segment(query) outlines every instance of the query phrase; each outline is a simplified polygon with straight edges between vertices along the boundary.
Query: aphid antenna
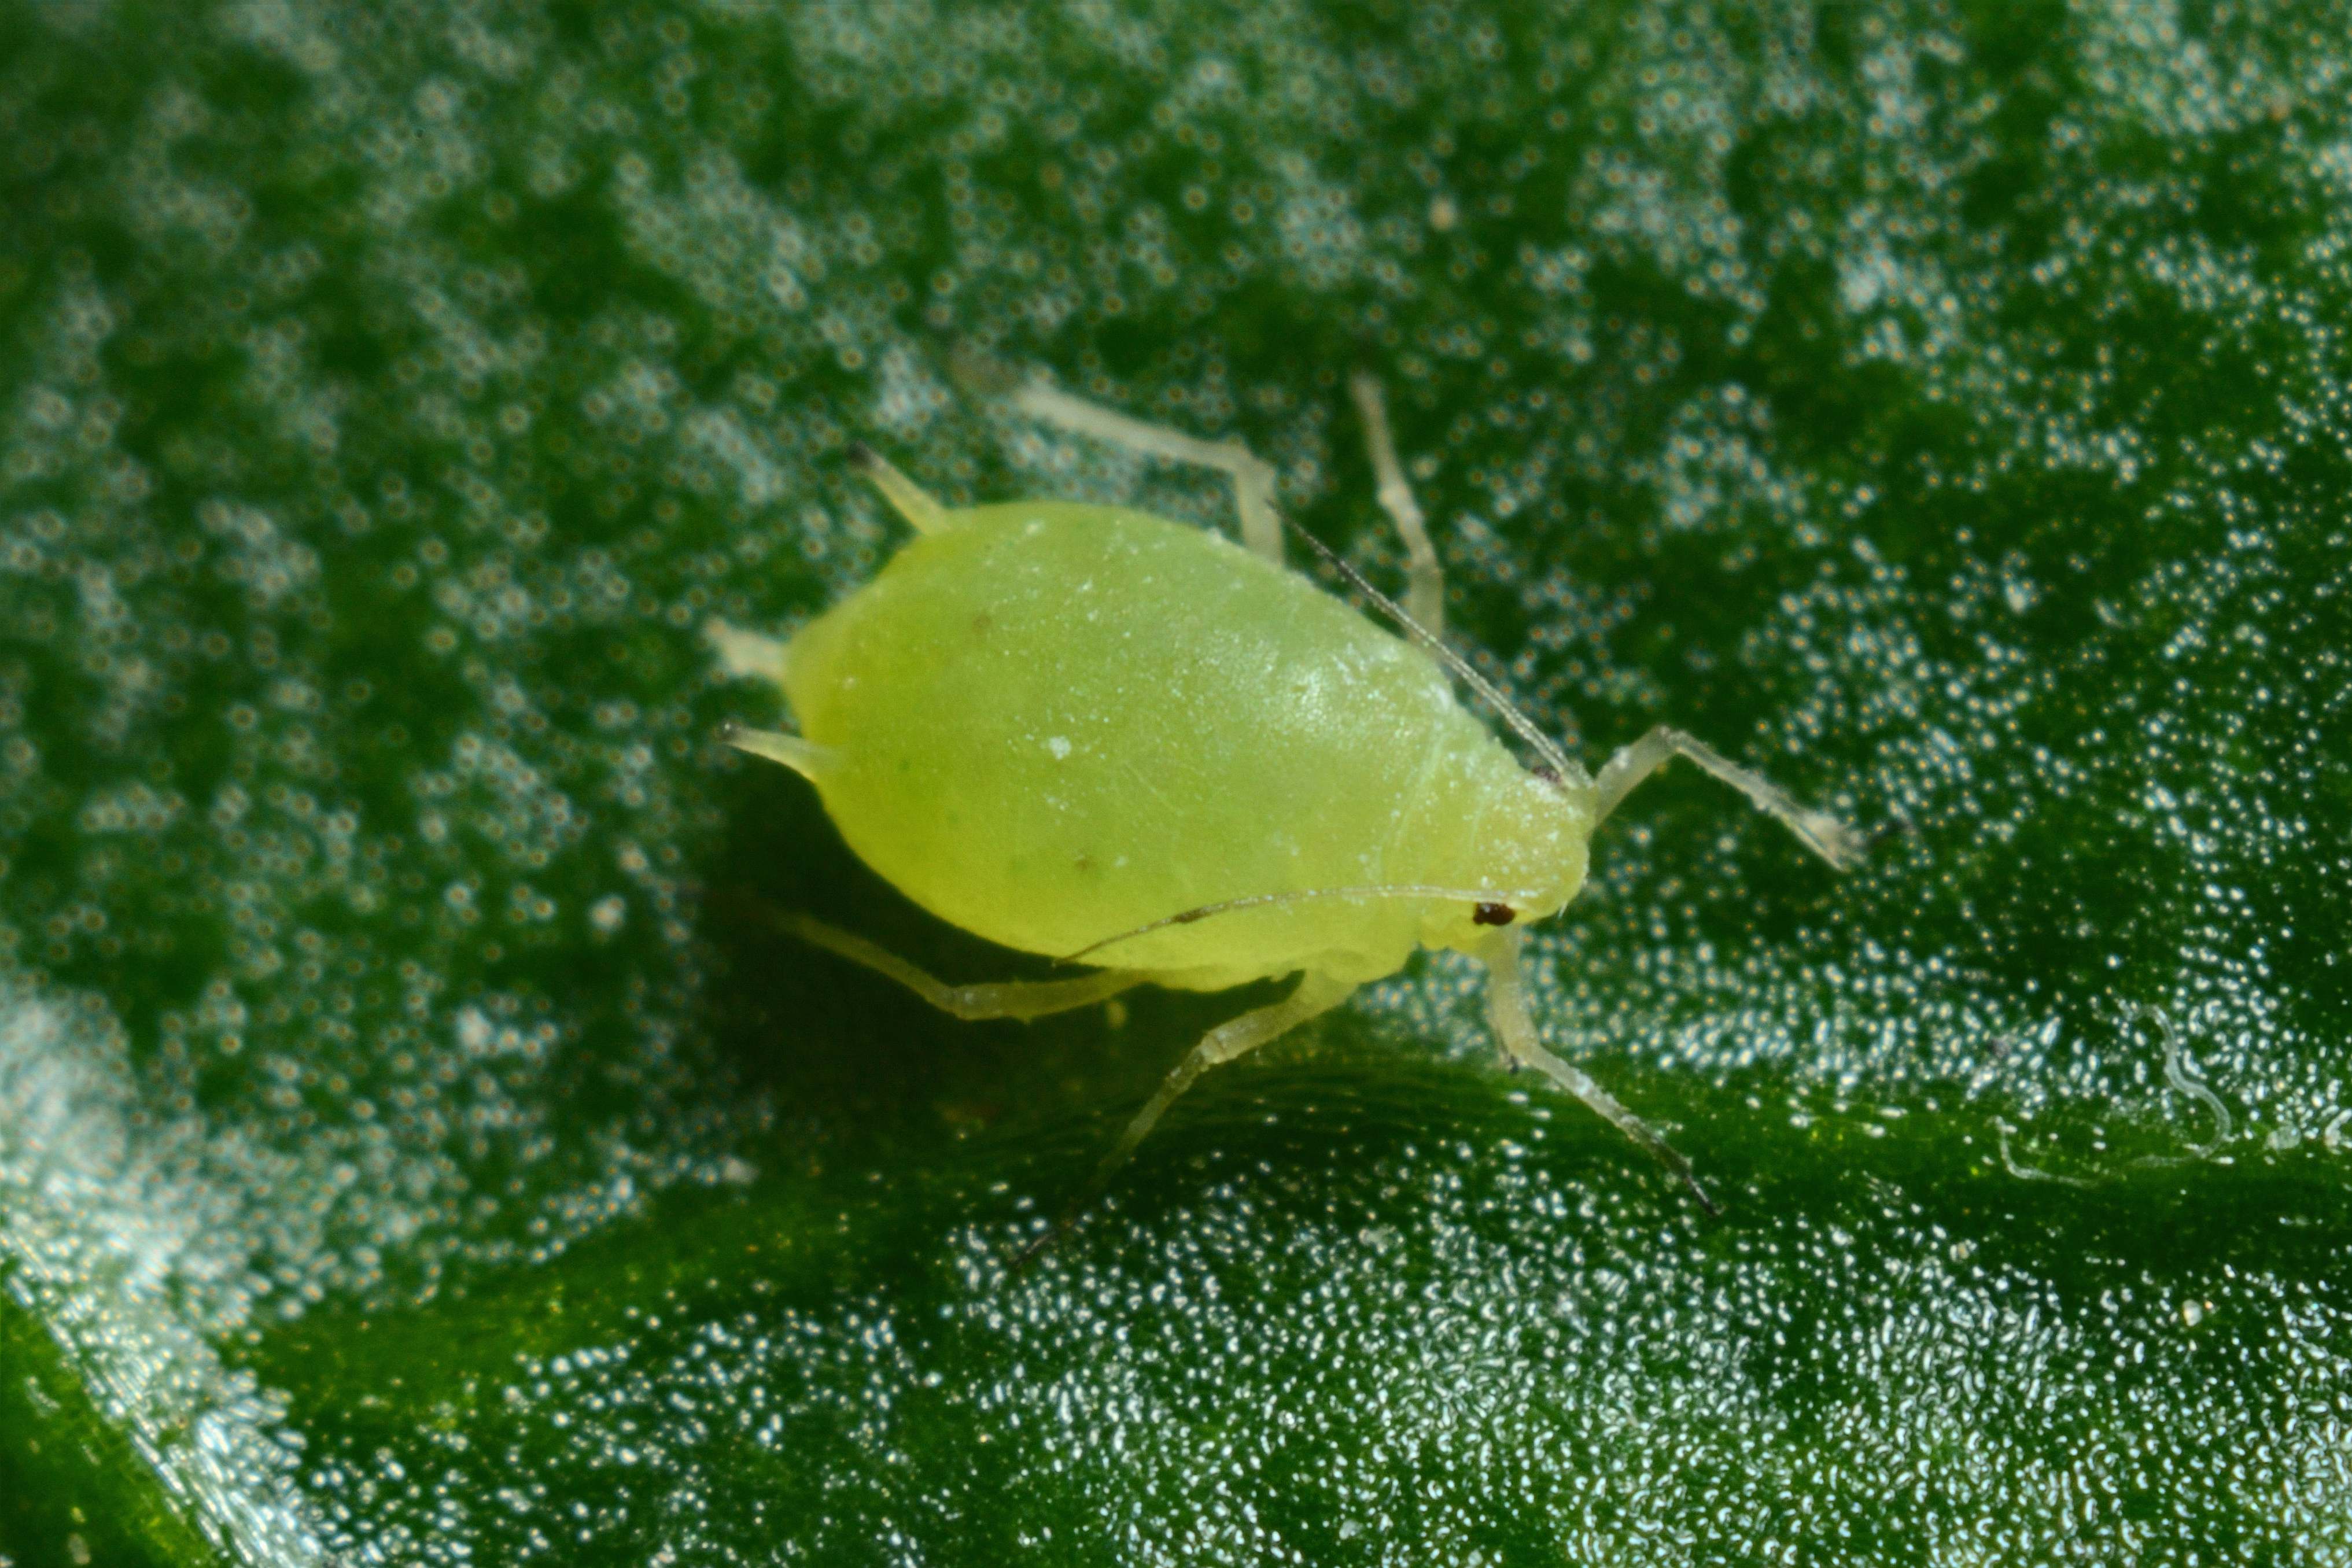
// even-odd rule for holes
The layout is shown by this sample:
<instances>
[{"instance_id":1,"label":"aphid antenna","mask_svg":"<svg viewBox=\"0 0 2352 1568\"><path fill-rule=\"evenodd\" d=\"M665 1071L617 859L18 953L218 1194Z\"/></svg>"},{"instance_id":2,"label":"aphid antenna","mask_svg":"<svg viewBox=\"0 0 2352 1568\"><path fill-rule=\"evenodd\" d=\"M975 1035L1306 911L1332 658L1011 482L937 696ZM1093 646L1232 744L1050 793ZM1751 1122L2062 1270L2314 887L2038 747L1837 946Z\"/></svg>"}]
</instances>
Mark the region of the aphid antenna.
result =
<instances>
[{"instance_id":1,"label":"aphid antenna","mask_svg":"<svg viewBox=\"0 0 2352 1568\"><path fill-rule=\"evenodd\" d=\"M1538 901L1543 894L1532 890L1469 889L1423 884L1378 884L1292 891L1241 896L1197 906L1100 939L1055 961L1065 964L1080 963L1108 947L1165 928L1193 924L1222 915L1256 908L1275 907L1321 900L1344 899L1407 899L1459 901L1479 907L1493 905L1506 909Z\"/></svg>"},{"instance_id":2,"label":"aphid antenna","mask_svg":"<svg viewBox=\"0 0 2352 1568\"><path fill-rule=\"evenodd\" d=\"M1282 523L1306 542L1325 563L1406 632L1409 637L1475 693L1570 788L1591 788L1591 776L1516 706L1499 688L1308 530L1286 516Z\"/></svg>"}]
</instances>

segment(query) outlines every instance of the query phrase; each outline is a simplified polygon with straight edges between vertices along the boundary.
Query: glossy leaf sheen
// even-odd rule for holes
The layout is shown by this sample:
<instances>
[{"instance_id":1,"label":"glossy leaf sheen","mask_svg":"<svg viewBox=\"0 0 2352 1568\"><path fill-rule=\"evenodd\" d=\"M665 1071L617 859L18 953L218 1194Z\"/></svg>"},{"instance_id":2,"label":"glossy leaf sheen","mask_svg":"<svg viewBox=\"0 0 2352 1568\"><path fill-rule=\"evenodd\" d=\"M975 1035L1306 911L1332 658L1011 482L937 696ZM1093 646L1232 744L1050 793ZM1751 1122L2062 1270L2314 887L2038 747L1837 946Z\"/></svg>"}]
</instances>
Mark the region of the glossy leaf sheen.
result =
<instances>
[{"instance_id":1,"label":"glossy leaf sheen","mask_svg":"<svg viewBox=\"0 0 2352 1568\"><path fill-rule=\"evenodd\" d=\"M0 11L0 1555L277 1563L1461 1563L2352 1561L2352 1321L2347 1320L2352 493L2352 114L2343 6L2116 5L1074 7L39 6ZM1595 838L1591 884L1532 950L1547 1034L1686 1149L1728 1205L1712 1225L1607 1128L1495 1069L1466 965L1432 957L1185 1100L1072 1241L1016 1279L1003 1263L1076 1190L1122 1117L1198 1031L1270 993L1169 996L1032 1026L961 1026L774 929L770 910L808 909L960 980L1041 971L926 918L849 857L802 782L715 743L765 698L713 673L704 620L789 630L864 579L900 537L843 460L863 438L953 504L1048 495L1221 522L1219 482L1086 446L988 408L947 372L959 347L1270 458L1289 511L1385 585L1401 581L1343 382L1372 364L1454 580L1450 622L1587 758L1670 721L1885 833L1868 869L1840 880L1710 782L1673 768Z\"/></svg>"}]
</instances>

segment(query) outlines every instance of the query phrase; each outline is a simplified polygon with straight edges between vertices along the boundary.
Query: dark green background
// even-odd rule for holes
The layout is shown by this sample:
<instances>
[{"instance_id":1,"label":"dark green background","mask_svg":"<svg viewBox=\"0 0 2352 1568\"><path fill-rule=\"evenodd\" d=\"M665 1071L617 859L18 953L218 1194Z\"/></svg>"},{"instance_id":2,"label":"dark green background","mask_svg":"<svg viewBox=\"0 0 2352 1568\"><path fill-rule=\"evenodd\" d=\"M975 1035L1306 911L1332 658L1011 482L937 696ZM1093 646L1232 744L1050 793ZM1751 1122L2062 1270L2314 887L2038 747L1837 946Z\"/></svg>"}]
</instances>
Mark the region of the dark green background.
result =
<instances>
[{"instance_id":1,"label":"dark green background","mask_svg":"<svg viewBox=\"0 0 2352 1568\"><path fill-rule=\"evenodd\" d=\"M0 1555L16 1561L558 1563L2352 1563L2352 11L2326 5L100 5L0 6ZM1393 584L1343 377L1376 366L1453 576L1454 625L1588 758L1670 719L1886 834L1869 869L1843 880L1687 769L1648 786L1597 843L1594 883L1536 948L1545 1029L1690 1153L1729 1207L1714 1225L1592 1117L1494 1069L1467 967L1432 957L1185 1101L1072 1243L1019 1279L1003 1269L1187 1040L1249 999L1142 994L1126 1019L966 1027L773 932L768 910L806 908L963 979L1038 971L916 913L853 862L798 781L715 745L723 720L772 721L772 695L716 679L698 629L711 614L782 630L855 586L898 537L842 460L864 438L956 501L1052 493L1221 520L1216 483L1063 441L972 399L946 371L960 346L1275 459L1294 516Z\"/></svg>"}]
</instances>

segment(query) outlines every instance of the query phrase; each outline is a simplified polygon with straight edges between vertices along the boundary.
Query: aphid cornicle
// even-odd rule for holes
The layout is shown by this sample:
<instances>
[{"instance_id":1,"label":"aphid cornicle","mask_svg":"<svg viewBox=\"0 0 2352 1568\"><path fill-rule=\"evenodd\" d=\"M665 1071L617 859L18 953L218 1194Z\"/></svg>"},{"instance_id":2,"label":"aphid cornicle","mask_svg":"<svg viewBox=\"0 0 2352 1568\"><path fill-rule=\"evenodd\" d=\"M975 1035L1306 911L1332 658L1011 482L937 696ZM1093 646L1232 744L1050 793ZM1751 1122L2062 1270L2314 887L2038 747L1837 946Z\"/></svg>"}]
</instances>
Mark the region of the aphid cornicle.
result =
<instances>
[{"instance_id":1,"label":"aphid cornicle","mask_svg":"<svg viewBox=\"0 0 2352 1568\"><path fill-rule=\"evenodd\" d=\"M729 729L731 744L805 775L853 851L920 905L995 943L1088 966L1066 979L950 988L863 939L802 914L782 917L797 936L892 978L961 1018L1029 1018L1097 1003L1141 982L1205 991L1297 974L1291 993L1210 1030L1132 1120L1099 1170L1097 1190L1200 1073L1255 1049L1402 967L1417 946L1458 948L1487 967L1486 1015L1508 1061L1540 1071L1664 1162L1712 1209L1686 1161L1588 1075L1544 1048L1529 1013L1519 964L1525 925L1559 911L1584 883L1588 838L1639 781L1677 754L1739 789L1837 867L1859 860L1860 836L1675 729L1655 728L1588 775L1442 643L1443 571L1396 455L1377 382L1353 381L1381 504L1404 538L1412 574L1404 608L1391 603L1308 536L1315 551L1400 623L1392 634L1285 567L1272 469L1237 443L1209 443L1127 417L1038 383L1014 393L1016 407L1083 434L1224 471L1235 488L1244 542L1120 507L1038 500L949 510L863 447L853 460L919 533L874 579L782 643L716 623L711 635L730 672L778 682L801 733ZM1456 699L1449 675L1480 694L1536 756L1527 769Z\"/></svg>"}]
</instances>

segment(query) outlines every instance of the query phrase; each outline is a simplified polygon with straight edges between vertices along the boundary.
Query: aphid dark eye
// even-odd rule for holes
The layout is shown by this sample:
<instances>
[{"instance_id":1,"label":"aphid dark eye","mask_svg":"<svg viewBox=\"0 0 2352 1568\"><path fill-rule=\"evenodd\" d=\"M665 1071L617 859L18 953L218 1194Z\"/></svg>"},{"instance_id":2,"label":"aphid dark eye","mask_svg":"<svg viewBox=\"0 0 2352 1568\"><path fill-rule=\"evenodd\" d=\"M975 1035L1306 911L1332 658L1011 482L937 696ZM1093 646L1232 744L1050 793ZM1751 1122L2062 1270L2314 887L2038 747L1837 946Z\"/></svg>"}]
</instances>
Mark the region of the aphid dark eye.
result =
<instances>
[{"instance_id":1,"label":"aphid dark eye","mask_svg":"<svg viewBox=\"0 0 2352 1568\"><path fill-rule=\"evenodd\" d=\"M1475 923L1482 925L1501 926L1512 923L1516 916L1514 909L1505 903L1485 902L1475 905L1472 917Z\"/></svg>"}]
</instances>

